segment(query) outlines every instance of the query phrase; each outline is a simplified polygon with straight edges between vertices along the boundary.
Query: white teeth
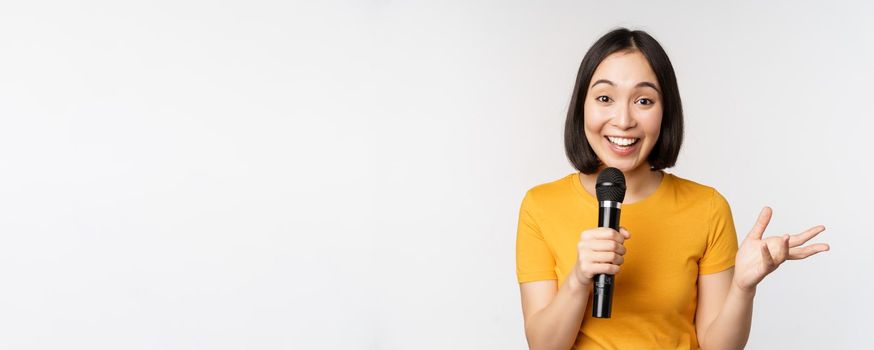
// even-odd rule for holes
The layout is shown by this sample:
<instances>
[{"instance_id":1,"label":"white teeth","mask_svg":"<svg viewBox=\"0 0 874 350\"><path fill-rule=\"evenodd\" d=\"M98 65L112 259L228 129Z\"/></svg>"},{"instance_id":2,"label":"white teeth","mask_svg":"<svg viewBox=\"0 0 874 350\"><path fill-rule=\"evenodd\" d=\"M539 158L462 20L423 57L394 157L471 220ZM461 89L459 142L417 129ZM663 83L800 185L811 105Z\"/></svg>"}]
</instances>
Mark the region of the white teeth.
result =
<instances>
[{"instance_id":1,"label":"white teeth","mask_svg":"<svg viewBox=\"0 0 874 350\"><path fill-rule=\"evenodd\" d=\"M628 146L638 141L640 139L634 138L626 138L607 136L609 137L607 137L609 141L620 146Z\"/></svg>"}]
</instances>

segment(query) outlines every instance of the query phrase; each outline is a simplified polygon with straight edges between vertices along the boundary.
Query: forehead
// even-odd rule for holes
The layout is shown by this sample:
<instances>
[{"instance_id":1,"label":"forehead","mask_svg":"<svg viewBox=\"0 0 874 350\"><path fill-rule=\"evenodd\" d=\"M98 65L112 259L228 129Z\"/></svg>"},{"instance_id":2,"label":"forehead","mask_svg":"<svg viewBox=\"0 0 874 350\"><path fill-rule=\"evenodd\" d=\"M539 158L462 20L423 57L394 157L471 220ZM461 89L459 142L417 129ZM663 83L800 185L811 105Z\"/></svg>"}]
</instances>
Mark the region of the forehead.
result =
<instances>
[{"instance_id":1,"label":"forehead","mask_svg":"<svg viewBox=\"0 0 874 350\"><path fill-rule=\"evenodd\" d=\"M655 74L645 56L638 50L624 50L610 54L599 64L594 73L590 84L600 79L610 80L619 86L635 86L638 82L648 81L658 86L658 82Z\"/></svg>"}]
</instances>

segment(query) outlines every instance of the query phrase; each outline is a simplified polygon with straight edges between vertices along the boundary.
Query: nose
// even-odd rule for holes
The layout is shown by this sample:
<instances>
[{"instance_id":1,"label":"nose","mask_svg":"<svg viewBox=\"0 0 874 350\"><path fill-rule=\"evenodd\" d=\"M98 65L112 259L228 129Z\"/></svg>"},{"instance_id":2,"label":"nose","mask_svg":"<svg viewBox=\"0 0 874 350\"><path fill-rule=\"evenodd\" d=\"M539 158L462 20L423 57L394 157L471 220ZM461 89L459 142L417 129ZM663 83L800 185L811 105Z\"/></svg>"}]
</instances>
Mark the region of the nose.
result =
<instances>
[{"instance_id":1,"label":"nose","mask_svg":"<svg viewBox=\"0 0 874 350\"><path fill-rule=\"evenodd\" d=\"M627 130L632 128L636 126L636 122L633 118L631 108L626 105L622 106L618 106L615 116L611 119L611 123L618 128L622 130Z\"/></svg>"}]
</instances>

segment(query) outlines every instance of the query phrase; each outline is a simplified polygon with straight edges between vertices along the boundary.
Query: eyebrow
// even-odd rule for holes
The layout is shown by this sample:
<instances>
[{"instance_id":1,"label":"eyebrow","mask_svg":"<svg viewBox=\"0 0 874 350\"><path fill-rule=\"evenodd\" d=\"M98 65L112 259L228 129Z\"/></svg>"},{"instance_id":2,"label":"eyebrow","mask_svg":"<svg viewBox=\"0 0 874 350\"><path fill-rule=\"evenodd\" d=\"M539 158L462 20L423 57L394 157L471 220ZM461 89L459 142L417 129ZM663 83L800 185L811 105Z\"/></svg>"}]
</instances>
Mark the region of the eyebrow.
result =
<instances>
[{"instance_id":1,"label":"eyebrow","mask_svg":"<svg viewBox=\"0 0 874 350\"><path fill-rule=\"evenodd\" d=\"M647 81L643 81L634 86L636 87L634 88L643 87L649 87L655 90L660 94L661 92L654 83ZM615 87L615 84L611 81L604 79L600 79L593 83L590 87L590 89L599 84L607 84Z\"/></svg>"}]
</instances>

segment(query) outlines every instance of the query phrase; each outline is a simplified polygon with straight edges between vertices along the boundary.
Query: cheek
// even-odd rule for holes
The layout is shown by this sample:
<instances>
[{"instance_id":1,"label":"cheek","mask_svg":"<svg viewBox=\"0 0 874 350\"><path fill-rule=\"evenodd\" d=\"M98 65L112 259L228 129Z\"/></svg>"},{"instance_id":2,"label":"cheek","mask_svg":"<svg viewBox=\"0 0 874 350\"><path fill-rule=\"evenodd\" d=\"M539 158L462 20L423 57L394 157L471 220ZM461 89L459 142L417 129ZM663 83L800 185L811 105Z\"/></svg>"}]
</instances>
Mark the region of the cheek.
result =
<instances>
[{"instance_id":1,"label":"cheek","mask_svg":"<svg viewBox=\"0 0 874 350\"><path fill-rule=\"evenodd\" d=\"M604 125L609 119L609 115L601 109L592 107L591 108L588 103L584 107L584 127L586 132L595 134L599 134Z\"/></svg>"},{"instance_id":2,"label":"cheek","mask_svg":"<svg viewBox=\"0 0 874 350\"><path fill-rule=\"evenodd\" d=\"M657 139L659 135L662 118L662 110L659 108L644 112L638 120L645 133L650 137L654 139Z\"/></svg>"}]
</instances>

